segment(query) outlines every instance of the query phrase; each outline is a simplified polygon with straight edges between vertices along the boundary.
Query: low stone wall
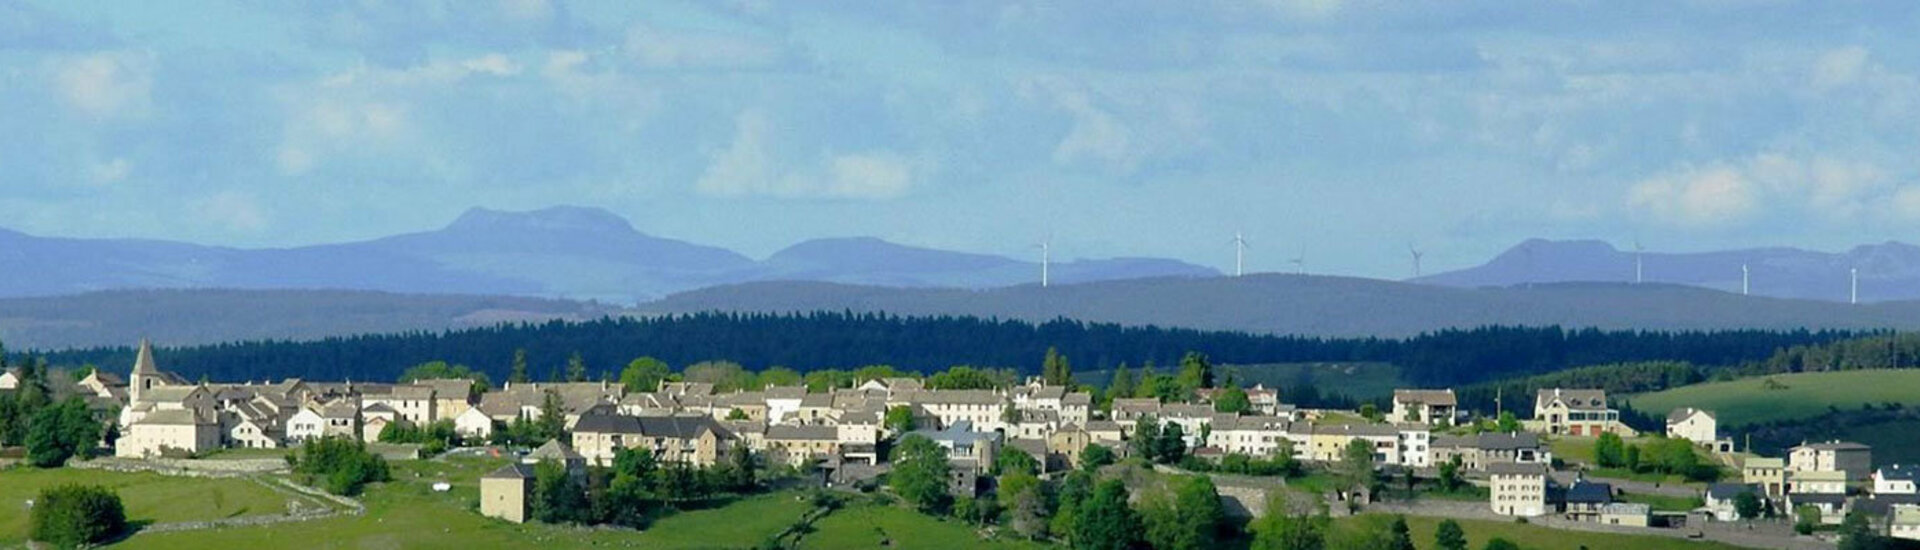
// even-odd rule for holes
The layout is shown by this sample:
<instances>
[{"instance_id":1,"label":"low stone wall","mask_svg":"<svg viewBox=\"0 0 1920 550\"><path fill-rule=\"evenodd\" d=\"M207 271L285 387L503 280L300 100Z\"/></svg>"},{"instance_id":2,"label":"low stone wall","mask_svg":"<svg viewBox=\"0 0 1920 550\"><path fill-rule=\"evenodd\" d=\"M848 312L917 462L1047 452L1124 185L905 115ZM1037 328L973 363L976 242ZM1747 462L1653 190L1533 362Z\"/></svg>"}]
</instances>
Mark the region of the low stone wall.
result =
<instances>
[{"instance_id":1,"label":"low stone wall","mask_svg":"<svg viewBox=\"0 0 1920 550\"><path fill-rule=\"evenodd\" d=\"M154 472L169 475L200 477L233 477L271 473L282 473L289 470L284 459L263 458L259 459L207 460L158 458L146 459L103 457L85 461L70 461L67 467L128 472Z\"/></svg>"}]
</instances>

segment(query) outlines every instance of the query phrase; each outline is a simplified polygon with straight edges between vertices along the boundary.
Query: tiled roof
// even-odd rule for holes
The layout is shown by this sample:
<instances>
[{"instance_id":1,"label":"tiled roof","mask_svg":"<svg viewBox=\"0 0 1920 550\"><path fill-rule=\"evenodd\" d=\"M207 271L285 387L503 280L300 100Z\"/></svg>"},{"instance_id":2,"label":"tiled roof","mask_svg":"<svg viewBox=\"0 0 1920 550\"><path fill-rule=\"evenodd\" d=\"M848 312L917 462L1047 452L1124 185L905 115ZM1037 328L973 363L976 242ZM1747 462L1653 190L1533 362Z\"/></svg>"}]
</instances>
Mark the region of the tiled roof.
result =
<instances>
[{"instance_id":1,"label":"tiled roof","mask_svg":"<svg viewBox=\"0 0 1920 550\"><path fill-rule=\"evenodd\" d=\"M1395 389L1392 399L1397 402L1408 403L1421 403L1430 405L1451 406L1457 405L1457 398L1454 392L1450 389L1433 390L1429 389Z\"/></svg>"}]
</instances>

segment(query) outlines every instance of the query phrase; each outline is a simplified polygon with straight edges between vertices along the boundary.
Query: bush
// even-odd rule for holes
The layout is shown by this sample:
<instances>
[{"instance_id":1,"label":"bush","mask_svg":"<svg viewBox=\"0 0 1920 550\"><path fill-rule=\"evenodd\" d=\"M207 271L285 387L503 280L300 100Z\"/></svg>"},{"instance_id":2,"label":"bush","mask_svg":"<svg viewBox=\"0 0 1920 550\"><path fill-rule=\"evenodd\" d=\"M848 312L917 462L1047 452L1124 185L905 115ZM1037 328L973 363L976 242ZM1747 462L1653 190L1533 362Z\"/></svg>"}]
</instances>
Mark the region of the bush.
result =
<instances>
[{"instance_id":1,"label":"bush","mask_svg":"<svg viewBox=\"0 0 1920 550\"><path fill-rule=\"evenodd\" d=\"M122 503L116 493L106 487L82 485L63 485L41 491L32 508L30 534L31 538L61 548L72 548L106 541L126 530L126 520Z\"/></svg>"},{"instance_id":2,"label":"bush","mask_svg":"<svg viewBox=\"0 0 1920 550\"><path fill-rule=\"evenodd\" d=\"M358 440L342 437L327 437L307 442L303 445L297 458L288 457L295 473L301 476L308 484L316 484L331 493L351 496L359 493L366 483L388 481L391 476L385 459L366 450L365 445Z\"/></svg>"}]
</instances>

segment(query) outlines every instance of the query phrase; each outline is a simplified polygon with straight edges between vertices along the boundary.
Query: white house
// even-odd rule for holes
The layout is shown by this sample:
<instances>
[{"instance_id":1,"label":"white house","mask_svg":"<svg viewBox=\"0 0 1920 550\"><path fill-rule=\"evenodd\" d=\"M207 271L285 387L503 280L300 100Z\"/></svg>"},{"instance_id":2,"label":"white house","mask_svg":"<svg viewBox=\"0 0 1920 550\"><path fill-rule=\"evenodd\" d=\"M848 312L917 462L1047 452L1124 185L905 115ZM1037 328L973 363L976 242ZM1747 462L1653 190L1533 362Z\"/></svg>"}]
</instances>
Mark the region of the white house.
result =
<instances>
[{"instance_id":1,"label":"white house","mask_svg":"<svg viewBox=\"0 0 1920 550\"><path fill-rule=\"evenodd\" d=\"M302 407L287 421L286 436L290 442L299 442L322 437L325 433L327 422L319 413L311 408Z\"/></svg>"},{"instance_id":2,"label":"white house","mask_svg":"<svg viewBox=\"0 0 1920 550\"><path fill-rule=\"evenodd\" d=\"M1441 426L1453 425L1457 412L1457 398L1452 389L1431 390L1417 389L1396 389L1393 394L1392 407L1389 420L1395 422L1415 422Z\"/></svg>"},{"instance_id":3,"label":"white house","mask_svg":"<svg viewBox=\"0 0 1920 550\"><path fill-rule=\"evenodd\" d=\"M1718 438L1717 431L1717 420L1713 412L1687 407L1672 410L1666 418L1666 433L1668 437L1688 440L1697 444L1711 447Z\"/></svg>"},{"instance_id":4,"label":"white house","mask_svg":"<svg viewBox=\"0 0 1920 550\"><path fill-rule=\"evenodd\" d=\"M478 407L470 407L454 418L455 431L464 438L483 439L491 436L494 428L494 420Z\"/></svg>"},{"instance_id":5,"label":"white house","mask_svg":"<svg viewBox=\"0 0 1920 550\"><path fill-rule=\"evenodd\" d=\"M1912 495L1917 493L1916 486L1916 478L1920 476L1920 467L1909 465L1895 464L1876 469L1872 476L1874 496L1897 494Z\"/></svg>"}]
</instances>

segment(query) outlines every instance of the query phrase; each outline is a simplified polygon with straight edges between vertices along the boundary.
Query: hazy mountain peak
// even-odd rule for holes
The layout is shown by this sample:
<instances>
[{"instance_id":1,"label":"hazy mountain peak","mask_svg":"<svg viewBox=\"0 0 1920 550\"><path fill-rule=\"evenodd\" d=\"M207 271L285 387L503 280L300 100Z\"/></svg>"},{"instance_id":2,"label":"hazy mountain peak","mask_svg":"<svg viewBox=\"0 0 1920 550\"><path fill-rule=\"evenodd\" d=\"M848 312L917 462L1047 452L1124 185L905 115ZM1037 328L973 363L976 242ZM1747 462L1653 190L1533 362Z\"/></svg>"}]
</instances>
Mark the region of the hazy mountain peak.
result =
<instances>
[{"instance_id":1,"label":"hazy mountain peak","mask_svg":"<svg viewBox=\"0 0 1920 550\"><path fill-rule=\"evenodd\" d=\"M604 209L563 205L528 211L502 211L476 207L468 210L447 227L448 230L526 230L595 233L637 233L625 218Z\"/></svg>"}]
</instances>

